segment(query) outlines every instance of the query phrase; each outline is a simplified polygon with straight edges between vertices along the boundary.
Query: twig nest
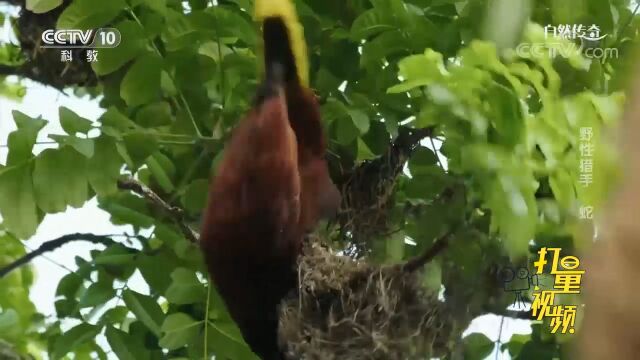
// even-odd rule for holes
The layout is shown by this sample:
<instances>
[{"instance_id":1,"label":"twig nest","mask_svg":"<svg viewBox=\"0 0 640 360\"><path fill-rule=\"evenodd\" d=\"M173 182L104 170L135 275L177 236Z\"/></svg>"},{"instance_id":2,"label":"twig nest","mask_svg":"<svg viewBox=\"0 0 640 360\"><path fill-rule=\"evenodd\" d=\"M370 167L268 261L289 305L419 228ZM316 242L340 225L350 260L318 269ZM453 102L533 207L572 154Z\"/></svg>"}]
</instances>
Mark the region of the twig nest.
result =
<instances>
[{"instance_id":1,"label":"twig nest","mask_svg":"<svg viewBox=\"0 0 640 360\"><path fill-rule=\"evenodd\" d=\"M307 245L299 263L299 293L285 300L282 305L280 320L280 340L287 352L288 359L327 359L378 359L382 360L397 359L427 359L440 353L446 348L449 330L443 303L437 299L437 294L426 291L422 286L419 274L405 272L398 266L379 266L338 255L316 242Z\"/></svg>"}]
</instances>

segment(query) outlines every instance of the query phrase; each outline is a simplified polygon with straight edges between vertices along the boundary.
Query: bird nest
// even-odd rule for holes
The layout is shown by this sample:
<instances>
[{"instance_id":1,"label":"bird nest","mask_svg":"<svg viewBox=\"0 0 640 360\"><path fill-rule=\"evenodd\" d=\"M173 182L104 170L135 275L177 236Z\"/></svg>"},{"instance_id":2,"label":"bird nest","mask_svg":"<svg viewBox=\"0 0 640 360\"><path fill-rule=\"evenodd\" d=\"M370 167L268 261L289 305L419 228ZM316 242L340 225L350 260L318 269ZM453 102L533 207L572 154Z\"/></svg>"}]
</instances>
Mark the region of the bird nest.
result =
<instances>
[{"instance_id":1,"label":"bird nest","mask_svg":"<svg viewBox=\"0 0 640 360\"><path fill-rule=\"evenodd\" d=\"M415 272L407 272L400 266L381 266L339 255L315 241L306 245L299 263L299 293L284 300L281 309L279 338L286 351L288 359L328 360L335 359L427 359L446 350L448 335L451 331L443 302L438 300L437 294L426 291L421 284L421 276Z\"/></svg>"}]
</instances>

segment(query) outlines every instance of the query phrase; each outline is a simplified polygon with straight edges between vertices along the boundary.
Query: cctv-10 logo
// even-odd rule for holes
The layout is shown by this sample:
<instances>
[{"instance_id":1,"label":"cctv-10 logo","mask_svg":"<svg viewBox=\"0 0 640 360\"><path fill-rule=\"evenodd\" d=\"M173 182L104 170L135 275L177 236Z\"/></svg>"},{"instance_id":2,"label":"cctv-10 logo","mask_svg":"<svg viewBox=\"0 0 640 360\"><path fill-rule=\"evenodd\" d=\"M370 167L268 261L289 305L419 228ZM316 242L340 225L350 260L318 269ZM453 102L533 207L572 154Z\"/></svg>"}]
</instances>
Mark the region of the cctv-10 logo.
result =
<instances>
[{"instance_id":1,"label":"cctv-10 logo","mask_svg":"<svg viewBox=\"0 0 640 360\"><path fill-rule=\"evenodd\" d=\"M44 31L41 36L42 42L41 48L115 48L121 43L121 35L118 29L114 28L98 28L100 29L80 30L75 29L59 30L48 29Z\"/></svg>"}]
</instances>

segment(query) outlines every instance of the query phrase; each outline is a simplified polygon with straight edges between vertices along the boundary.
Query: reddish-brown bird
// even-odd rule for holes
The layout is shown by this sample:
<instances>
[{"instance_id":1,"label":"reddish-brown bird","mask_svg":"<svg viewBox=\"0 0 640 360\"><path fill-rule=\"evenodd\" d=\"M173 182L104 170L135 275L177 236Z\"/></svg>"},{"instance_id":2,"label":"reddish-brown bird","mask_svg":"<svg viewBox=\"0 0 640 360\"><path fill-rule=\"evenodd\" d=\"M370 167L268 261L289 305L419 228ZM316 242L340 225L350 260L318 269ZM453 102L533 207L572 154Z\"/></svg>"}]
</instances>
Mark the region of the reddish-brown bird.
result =
<instances>
[{"instance_id":1,"label":"reddish-brown bird","mask_svg":"<svg viewBox=\"0 0 640 360\"><path fill-rule=\"evenodd\" d=\"M303 236L314 228L320 218L335 213L340 203L340 195L330 177L325 159L326 143L316 96L301 81L290 39L290 30L285 17L273 16L263 20L265 79L258 93L253 107L235 130L225 150L223 159L210 186L209 201L201 232L201 244L212 280L251 349L264 360L277 360L284 359L277 337L279 303L297 284L295 267Z\"/></svg>"}]
</instances>

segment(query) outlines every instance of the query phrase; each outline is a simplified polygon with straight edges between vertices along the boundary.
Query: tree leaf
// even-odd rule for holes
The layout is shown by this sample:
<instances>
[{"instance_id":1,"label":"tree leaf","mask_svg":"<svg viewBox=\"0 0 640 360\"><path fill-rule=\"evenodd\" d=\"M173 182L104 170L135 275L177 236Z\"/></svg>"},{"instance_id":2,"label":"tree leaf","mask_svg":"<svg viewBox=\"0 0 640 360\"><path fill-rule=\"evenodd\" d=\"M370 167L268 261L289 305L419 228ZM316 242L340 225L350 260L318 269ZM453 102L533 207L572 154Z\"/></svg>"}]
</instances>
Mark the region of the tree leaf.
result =
<instances>
[{"instance_id":1,"label":"tree leaf","mask_svg":"<svg viewBox=\"0 0 640 360\"><path fill-rule=\"evenodd\" d=\"M56 8L62 4L62 0L26 0L26 9L34 13L38 14L45 13L52 10Z\"/></svg>"},{"instance_id":2,"label":"tree leaf","mask_svg":"<svg viewBox=\"0 0 640 360\"><path fill-rule=\"evenodd\" d=\"M124 78L121 85L121 96L129 106L137 106L145 104L157 98L160 94L160 75L162 68L162 59L155 55L149 54L139 58L131 67Z\"/></svg>"},{"instance_id":3,"label":"tree leaf","mask_svg":"<svg viewBox=\"0 0 640 360\"><path fill-rule=\"evenodd\" d=\"M68 205L75 207L81 207L89 198L88 183L86 177L86 167L87 159L69 147L66 146L59 149L48 149L44 151L36 158L34 171L33 174L34 178L33 183L38 206L42 210L47 213L57 213L65 210Z\"/></svg>"},{"instance_id":4,"label":"tree leaf","mask_svg":"<svg viewBox=\"0 0 640 360\"><path fill-rule=\"evenodd\" d=\"M175 313L168 316L167 317L162 325L162 330L163 336L159 342L160 346L169 350L175 350L188 344L199 332L199 326L203 323L193 320L189 315L182 313Z\"/></svg>"},{"instance_id":5,"label":"tree leaf","mask_svg":"<svg viewBox=\"0 0 640 360\"><path fill-rule=\"evenodd\" d=\"M71 272L63 277L59 282L55 294L57 296L63 296L67 298L74 298L83 283L82 277L75 273Z\"/></svg>"},{"instance_id":6,"label":"tree leaf","mask_svg":"<svg viewBox=\"0 0 640 360\"><path fill-rule=\"evenodd\" d=\"M124 143L128 154L133 161L135 166L139 166L147 160L147 158L157 150L159 146L157 138L150 134L139 132L132 132L127 134L123 137Z\"/></svg>"},{"instance_id":7,"label":"tree leaf","mask_svg":"<svg viewBox=\"0 0 640 360\"><path fill-rule=\"evenodd\" d=\"M153 226L154 220L147 212L147 204L145 200L128 193L116 193L116 194L100 199L99 206L104 210L111 214L111 222L117 225L123 224L136 226L146 228Z\"/></svg>"},{"instance_id":8,"label":"tree leaf","mask_svg":"<svg viewBox=\"0 0 640 360\"><path fill-rule=\"evenodd\" d=\"M52 357L54 359L60 359L68 353L96 337L101 330L101 327L86 323L82 323L63 333L55 342Z\"/></svg>"},{"instance_id":9,"label":"tree leaf","mask_svg":"<svg viewBox=\"0 0 640 360\"><path fill-rule=\"evenodd\" d=\"M49 135L49 137L57 142L61 145L68 145L75 149L79 153L83 155L87 158L91 158L94 154L94 143L93 139L89 139L79 138L74 136L56 135Z\"/></svg>"},{"instance_id":10,"label":"tree leaf","mask_svg":"<svg viewBox=\"0 0 640 360\"><path fill-rule=\"evenodd\" d=\"M132 345L136 345L131 343L128 338L129 336L128 334L111 326L108 326L105 333L106 338L111 348L116 355L120 360L137 360L141 358L136 357L135 351Z\"/></svg>"},{"instance_id":11,"label":"tree leaf","mask_svg":"<svg viewBox=\"0 0 640 360\"><path fill-rule=\"evenodd\" d=\"M464 347L464 360L484 360L494 350L495 344L488 338L484 335L479 333L474 333L469 335L463 339Z\"/></svg>"},{"instance_id":12,"label":"tree leaf","mask_svg":"<svg viewBox=\"0 0 640 360\"><path fill-rule=\"evenodd\" d=\"M91 0L75 0L63 11L58 18L56 28L61 29L76 29L85 30L98 28L109 23L113 19L127 6L124 0L116 0L97 3Z\"/></svg>"},{"instance_id":13,"label":"tree leaf","mask_svg":"<svg viewBox=\"0 0 640 360\"><path fill-rule=\"evenodd\" d=\"M140 109L136 115L135 118L136 123L146 128L158 127L171 124L173 119L171 107L166 101L159 101L147 105Z\"/></svg>"},{"instance_id":14,"label":"tree leaf","mask_svg":"<svg viewBox=\"0 0 640 360\"><path fill-rule=\"evenodd\" d=\"M173 183L170 177L160 163L157 158L153 155L148 158L146 163L154 178L163 190L167 193L171 193L175 188Z\"/></svg>"},{"instance_id":15,"label":"tree leaf","mask_svg":"<svg viewBox=\"0 0 640 360\"><path fill-rule=\"evenodd\" d=\"M115 296L115 291L111 282L103 281L99 281L99 282L92 284L83 295L80 300L79 304L81 308L92 307L104 304Z\"/></svg>"},{"instance_id":16,"label":"tree leaf","mask_svg":"<svg viewBox=\"0 0 640 360\"><path fill-rule=\"evenodd\" d=\"M196 214L201 213L206 206L207 202L207 198L209 186L209 180L203 179L198 179L189 184L186 189L181 199L184 207L189 213Z\"/></svg>"},{"instance_id":17,"label":"tree leaf","mask_svg":"<svg viewBox=\"0 0 640 360\"><path fill-rule=\"evenodd\" d=\"M119 69L124 65L143 51L146 45L146 39L143 37L144 31L135 21L125 20L115 26L121 34L121 42L117 47L100 49L100 60L96 62L92 62L92 67L97 75L107 75ZM117 3L123 0L118 0L113 3ZM90 0L84 0L89 2L94 3ZM119 11L122 9L118 7Z\"/></svg>"},{"instance_id":18,"label":"tree leaf","mask_svg":"<svg viewBox=\"0 0 640 360\"><path fill-rule=\"evenodd\" d=\"M34 234L39 223L39 218L37 212L33 186L32 169L31 163L18 166L0 169L0 213L3 218L3 224L6 229L20 238L27 239Z\"/></svg>"},{"instance_id":19,"label":"tree leaf","mask_svg":"<svg viewBox=\"0 0 640 360\"><path fill-rule=\"evenodd\" d=\"M171 274L172 282L166 292L166 298L172 303L181 305L184 304L189 304L199 302L206 296L206 291L204 286L197 278L195 272L192 271L185 268L177 268Z\"/></svg>"},{"instance_id":20,"label":"tree leaf","mask_svg":"<svg viewBox=\"0 0 640 360\"><path fill-rule=\"evenodd\" d=\"M366 113L360 110L354 109L350 109L348 112L354 124L358 129L361 134L366 134L369 130L370 126L370 122L369 118Z\"/></svg>"},{"instance_id":21,"label":"tree leaf","mask_svg":"<svg viewBox=\"0 0 640 360\"><path fill-rule=\"evenodd\" d=\"M120 169L123 165L123 161L116 149L116 144L114 139L105 135L103 135L95 140L94 156L89 161L87 167L87 175L89 183L97 194L102 196L112 194L117 192L117 180L120 174Z\"/></svg>"},{"instance_id":22,"label":"tree leaf","mask_svg":"<svg viewBox=\"0 0 640 360\"><path fill-rule=\"evenodd\" d=\"M0 337L7 338L12 338L19 333L20 320L19 322L20 317L18 313L13 309L8 309L0 312Z\"/></svg>"},{"instance_id":23,"label":"tree leaf","mask_svg":"<svg viewBox=\"0 0 640 360\"><path fill-rule=\"evenodd\" d=\"M70 135L74 135L77 133L87 134L93 127L93 123L91 121L80 116L71 110L65 107L59 107L59 115L60 123L65 132Z\"/></svg>"},{"instance_id":24,"label":"tree leaf","mask_svg":"<svg viewBox=\"0 0 640 360\"><path fill-rule=\"evenodd\" d=\"M140 1L135 1L155 11L164 16L166 12L167 8L167 0L138 0Z\"/></svg>"},{"instance_id":25,"label":"tree leaf","mask_svg":"<svg viewBox=\"0 0 640 360\"><path fill-rule=\"evenodd\" d=\"M37 139L39 131L46 125L46 121L39 118L32 118L21 112L14 110L12 113L17 129L9 134L8 139L8 147L9 151L6 165L9 166L16 165L28 160L33 157L32 151Z\"/></svg>"},{"instance_id":26,"label":"tree leaf","mask_svg":"<svg viewBox=\"0 0 640 360\"><path fill-rule=\"evenodd\" d=\"M161 334L161 325L165 316L162 310L156 301L152 298L126 289L123 293L123 300L127 306L136 317L139 320L155 335L159 337Z\"/></svg>"}]
</instances>

